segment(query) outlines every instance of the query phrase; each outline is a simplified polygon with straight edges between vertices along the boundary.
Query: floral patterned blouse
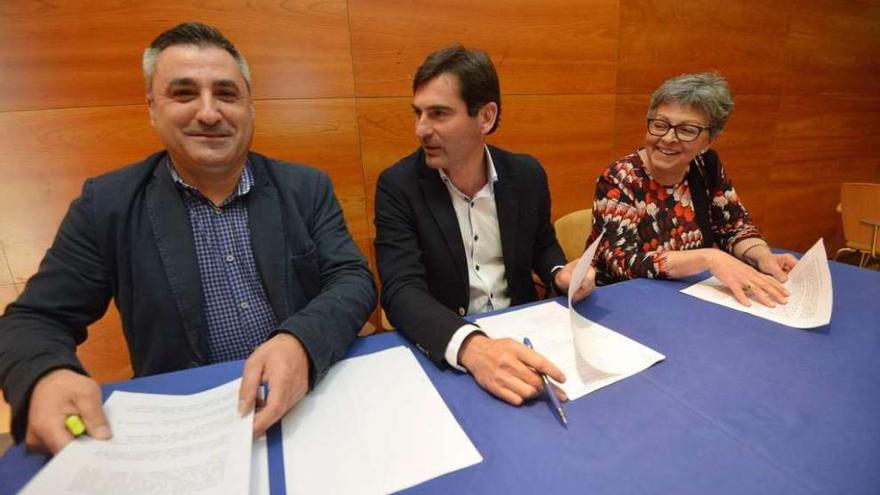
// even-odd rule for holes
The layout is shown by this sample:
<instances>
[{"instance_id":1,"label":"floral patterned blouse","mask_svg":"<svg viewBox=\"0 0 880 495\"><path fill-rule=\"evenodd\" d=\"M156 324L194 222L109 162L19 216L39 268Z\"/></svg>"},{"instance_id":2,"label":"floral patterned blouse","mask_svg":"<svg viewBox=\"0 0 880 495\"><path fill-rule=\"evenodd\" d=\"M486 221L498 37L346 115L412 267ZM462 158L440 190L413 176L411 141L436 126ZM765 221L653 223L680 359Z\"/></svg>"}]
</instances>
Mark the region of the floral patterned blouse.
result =
<instances>
[{"instance_id":1,"label":"floral patterned blouse","mask_svg":"<svg viewBox=\"0 0 880 495\"><path fill-rule=\"evenodd\" d=\"M670 186L663 185L651 179L637 151L612 163L598 178L593 207L593 225L588 245L604 230L604 237L600 243L594 261L599 285L634 278L668 278L665 253L674 250L689 250L703 247L703 235L696 217L687 177L680 183ZM735 244L746 238L760 237L760 233L750 220L722 166L718 160L716 183L707 185L708 198L711 202L708 218L716 241L721 248L731 253Z\"/></svg>"}]
</instances>

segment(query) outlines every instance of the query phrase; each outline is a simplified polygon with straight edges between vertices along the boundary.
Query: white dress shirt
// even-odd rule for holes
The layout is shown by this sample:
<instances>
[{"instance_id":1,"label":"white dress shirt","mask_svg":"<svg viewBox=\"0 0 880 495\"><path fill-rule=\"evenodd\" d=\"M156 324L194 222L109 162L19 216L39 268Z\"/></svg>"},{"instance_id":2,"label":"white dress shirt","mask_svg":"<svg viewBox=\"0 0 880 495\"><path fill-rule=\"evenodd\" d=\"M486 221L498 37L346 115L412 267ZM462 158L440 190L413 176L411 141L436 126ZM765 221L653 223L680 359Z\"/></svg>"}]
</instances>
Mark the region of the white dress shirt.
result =
<instances>
[{"instance_id":1,"label":"white dress shirt","mask_svg":"<svg viewBox=\"0 0 880 495\"><path fill-rule=\"evenodd\" d=\"M468 197L455 186L442 169L438 171L449 192L456 215L462 238L468 266L469 286L469 302L467 314L476 314L508 307L510 305L494 191L494 184L499 179L487 146L485 152L488 181L473 197ZM458 354L463 341L479 327L467 323L459 328L453 335L445 350L445 359L452 366L462 371L466 371L458 362Z\"/></svg>"}]
</instances>

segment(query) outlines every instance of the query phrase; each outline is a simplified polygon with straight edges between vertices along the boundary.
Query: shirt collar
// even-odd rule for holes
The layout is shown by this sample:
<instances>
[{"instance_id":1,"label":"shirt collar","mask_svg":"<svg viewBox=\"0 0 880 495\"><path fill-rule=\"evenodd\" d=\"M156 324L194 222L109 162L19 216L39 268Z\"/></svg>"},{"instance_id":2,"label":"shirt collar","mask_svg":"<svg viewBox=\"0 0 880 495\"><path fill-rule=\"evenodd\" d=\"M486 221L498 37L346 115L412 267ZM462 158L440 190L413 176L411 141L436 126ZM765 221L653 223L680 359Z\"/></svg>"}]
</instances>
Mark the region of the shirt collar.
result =
<instances>
[{"instance_id":1,"label":"shirt collar","mask_svg":"<svg viewBox=\"0 0 880 495\"><path fill-rule=\"evenodd\" d=\"M232 200L245 195L250 191L254 183L253 173L248 159L246 161L239 182L234 192L222 202L225 204ZM202 196L198 189L184 181L177 172L169 155L166 160L166 165L173 180L177 184L187 190Z\"/></svg>"},{"instance_id":2,"label":"shirt collar","mask_svg":"<svg viewBox=\"0 0 880 495\"><path fill-rule=\"evenodd\" d=\"M494 186L498 179L498 175L491 154L487 145L484 145L484 150L487 173L489 187L492 194L494 194ZM442 168L437 170L438 171L442 181L447 184L455 187Z\"/></svg>"}]
</instances>

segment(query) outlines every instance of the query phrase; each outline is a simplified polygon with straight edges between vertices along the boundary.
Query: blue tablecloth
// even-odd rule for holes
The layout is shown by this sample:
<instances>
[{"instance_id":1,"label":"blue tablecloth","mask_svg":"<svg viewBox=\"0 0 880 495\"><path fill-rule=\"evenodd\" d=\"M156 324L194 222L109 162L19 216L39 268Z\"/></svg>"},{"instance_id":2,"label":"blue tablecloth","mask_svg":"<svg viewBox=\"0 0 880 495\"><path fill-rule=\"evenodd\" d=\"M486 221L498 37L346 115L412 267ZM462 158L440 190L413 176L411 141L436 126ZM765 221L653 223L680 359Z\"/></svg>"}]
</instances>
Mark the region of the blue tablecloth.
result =
<instances>
[{"instance_id":1,"label":"blue tablecloth","mask_svg":"<svg viewBox=\"0 0 880 495\"><path fill-rule=\"evenodd\" d=\"M570 427L563 429L554 419L546 403L538 400L516 409L493 398L478 387L469 376L452 371L441 371L416 352L420 363L484 459L482 463L426 482L407 491L413 493L478 493L731 494L880 493L880 274L831 262L835 298L831 325L811 330L793 329L679 293L685 282L638 280L600 288L578 308L585 316L665 354L668 359L639 374L565 405ZM239 362L124 382L104 388L171 393L191 393L237 377L242 368ZM21 487L45 461L43 456L29 455L18 445L0 459L0 493L11 493ZM353 356L407 343L396 332L358 339L349 352ZM269 439L274 493L283 491L278 431ZM345 466L338 466L340 476L345 476Z\"/></svg>"}]
</instances>

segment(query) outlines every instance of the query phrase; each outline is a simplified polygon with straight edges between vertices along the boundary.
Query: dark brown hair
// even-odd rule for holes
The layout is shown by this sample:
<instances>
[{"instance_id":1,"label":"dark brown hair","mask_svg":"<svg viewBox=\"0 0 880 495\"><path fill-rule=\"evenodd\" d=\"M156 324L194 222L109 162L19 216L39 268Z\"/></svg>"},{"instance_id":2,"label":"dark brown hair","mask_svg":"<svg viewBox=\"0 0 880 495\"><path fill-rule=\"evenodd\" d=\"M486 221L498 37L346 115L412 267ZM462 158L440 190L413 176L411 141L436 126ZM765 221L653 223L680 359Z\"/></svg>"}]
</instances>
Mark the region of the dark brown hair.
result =
<instances>
[{"instance_id":1,"label":"dark brown hair","mask_svg":"<svg viewBox=\"0 0 880 495\"><path fill-rule=\"evenodd\" d=\"M498 108L496 119L489 133L494 132L500 122L501 110L500 85L496 70L489 56L483 51L465 48L459 43L429 54L414 76L412 89L414 93L423 85L434 78L446 73L454 74L459 82L460 96L466 104L470 116L475 116L484 105L490 102L495 102Z\"/></svg>"}]
</instances>

